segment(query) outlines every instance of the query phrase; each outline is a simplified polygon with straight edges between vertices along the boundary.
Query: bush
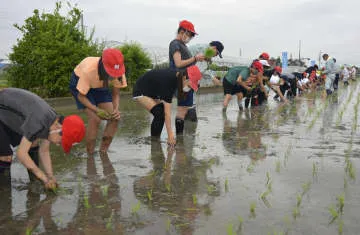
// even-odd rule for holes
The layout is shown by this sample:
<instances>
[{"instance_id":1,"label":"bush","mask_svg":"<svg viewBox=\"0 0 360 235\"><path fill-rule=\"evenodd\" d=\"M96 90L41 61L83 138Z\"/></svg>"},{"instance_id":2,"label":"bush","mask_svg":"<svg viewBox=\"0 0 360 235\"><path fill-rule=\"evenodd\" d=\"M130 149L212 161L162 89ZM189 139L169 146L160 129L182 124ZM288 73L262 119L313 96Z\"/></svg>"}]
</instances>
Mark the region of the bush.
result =
<instances>
[{"instance_id":1,"label":"bush","mask_svg":"<svg viewBox=\"0 0 360 235\"><path fill-rule=\"evenodd\" d=\"M123 46L118 47L118 49L120 49L124 56L125 62L126 74L128 86L131 89L135 83L138 78L144 74L147 70L152 68L152 62L150 57L141 46L139 43L134 42L130 42L122 45Z\"/></svg>"},{"instance_id":2,"label":"bush","mask_svg":"<svg viewBox=\"0 0 360 235\"><path fill-rule=\"evenodd\" d=\"M8 70L9 76L9 85L30 90L44 97L54 97L68 95L68 85L71 73L76 65L83 59L88 56L96 56L101 54L102 49L96 42L92 42L93 29L90 36L86 36L86 32L78 26L82 14L79 9L68 4L70 9L65 16L60 15L61 3L57 1L55 9L52 13L39 13L39 10L35 9L32 16L26 19L24 25L20 26L16 24L14 25L22 34L22 38L17 40L17 44L13 46L13 50L8 57L14 65Z\"/></svg>"}]
</instances>

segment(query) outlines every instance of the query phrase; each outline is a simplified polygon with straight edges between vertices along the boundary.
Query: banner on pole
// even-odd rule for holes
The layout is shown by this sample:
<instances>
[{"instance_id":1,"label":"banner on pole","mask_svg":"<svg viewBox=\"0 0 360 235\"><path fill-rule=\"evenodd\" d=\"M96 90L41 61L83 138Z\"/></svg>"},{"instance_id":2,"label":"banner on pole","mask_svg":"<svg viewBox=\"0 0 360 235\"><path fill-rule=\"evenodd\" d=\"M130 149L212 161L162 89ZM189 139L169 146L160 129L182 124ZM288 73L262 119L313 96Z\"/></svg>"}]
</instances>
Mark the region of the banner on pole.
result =
<instances>
[{"instance_id":1,"label":"banner on pole","mask_svg":"<svg viewBox=\"0 0 360 235\"><path fill-rule=\"evenodd\" d=\"M286 52L282 52L282 68L284 69L288 67L288 53Z\"/></svg>"}]
</instances>

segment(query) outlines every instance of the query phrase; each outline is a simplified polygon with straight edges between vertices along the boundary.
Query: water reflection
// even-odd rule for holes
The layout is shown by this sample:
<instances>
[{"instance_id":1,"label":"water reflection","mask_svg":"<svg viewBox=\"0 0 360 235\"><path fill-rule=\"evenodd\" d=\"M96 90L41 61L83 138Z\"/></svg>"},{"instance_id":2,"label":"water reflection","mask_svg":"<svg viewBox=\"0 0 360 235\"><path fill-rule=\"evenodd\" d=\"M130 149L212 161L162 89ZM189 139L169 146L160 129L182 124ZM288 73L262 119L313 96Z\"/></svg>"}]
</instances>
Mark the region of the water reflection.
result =
<instances>
[{"instance_id":1,"label":"water reflection","mask_svg":"<svg viewBox=\"0 0 360 235\"><path fill-rule=\"evenodd\" d=\"M224 148L230 153L236 155L248 155L253 160L257 160L266 158L266 149L261 140L262 131L266 130L269 126L268 117L265 112L263 108L262 107L249 110L247 109L238 113L236 121L231 121L228 117L226 113L223 113L223 127L222 140Z\"/></svg>"},{"instance_id":2,"label":"water reflection","mask_svg":"<svg viewBox=\"0 0 360 235\"><path fill-rule=\"evenodd\" d=\"M160 141L153 140L151 143L151 162L154 169L145 176L139 177L134 182L134 192L138 200L147 205L150 210L157 211L166 211L169 216L171 225L182 234L193 234L194 230L195 220L201 213L210 214L210 204L215 196L220 196L220 190L219 183L211 181L207 178L207 172L210 168L214 159L207 161L198 160L192 156L192 144L187 145L188 140L190 144L193 136L177 136L177 145L175 149L168 148L166 158Z\"/></svg>"}]
</instances>

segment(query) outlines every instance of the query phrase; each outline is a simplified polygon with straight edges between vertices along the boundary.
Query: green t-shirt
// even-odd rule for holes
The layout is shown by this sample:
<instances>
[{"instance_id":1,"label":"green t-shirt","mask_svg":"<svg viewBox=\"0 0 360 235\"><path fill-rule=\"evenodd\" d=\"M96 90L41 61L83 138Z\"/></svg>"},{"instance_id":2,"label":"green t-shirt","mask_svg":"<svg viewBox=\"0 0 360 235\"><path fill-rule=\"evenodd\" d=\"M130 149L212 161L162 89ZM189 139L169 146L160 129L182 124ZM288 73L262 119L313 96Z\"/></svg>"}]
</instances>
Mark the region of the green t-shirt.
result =
<instances>
[{"instance_id":1,"label":"green t-shirt","mask_svg":"<svg viewBox=\"0 0 360 235\"><path fill-rule=\"evenodd\" d=\"M234 85L235 85L238 78L241 74L242 80L242 81L246 81L249 78L250 74L250 70L248 67L244 66L237 66L230 68L228 72L226 73L225 78L227 81Z\"/></svg>"}]
</instances>

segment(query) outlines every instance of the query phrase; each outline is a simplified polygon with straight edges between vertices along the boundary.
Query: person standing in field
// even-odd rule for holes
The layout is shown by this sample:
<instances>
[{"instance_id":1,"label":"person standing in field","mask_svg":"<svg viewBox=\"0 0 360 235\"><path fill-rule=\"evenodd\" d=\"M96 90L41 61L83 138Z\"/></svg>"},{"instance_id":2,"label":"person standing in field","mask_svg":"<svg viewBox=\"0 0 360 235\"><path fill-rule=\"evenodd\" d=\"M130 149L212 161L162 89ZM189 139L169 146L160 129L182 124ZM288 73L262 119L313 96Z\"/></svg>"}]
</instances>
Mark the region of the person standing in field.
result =
<instances>
[{"instance_id":1,"label":"person standing in field","mask_svg":"<svg viewBox=\"0 0 360 235\"><path fill-rule=\"evenodd\" d=\"M126 81L125 73L124 58L120 50L111 48L104 50L101 57L87 57L76 66L71 76L69 88L76 101L77 107L80 110L84 110L88 118L88 126L86 136L86 144L88 154L93 154L95 150L96 138L101 120L106 120L107 122L103 135L100 147L100 152L107 152L108 149L116 132L120 118L119 105L120 93L119 89L127 86ZM109 86L111 81L112 88Z\"/></svg>"},{"instance_id":2,"label":"person standing in field","mask_svg":"<svg viewBox=\"0 0 360 235\"><path fill-rule=\"evenodd\" d=\"M189 43L192 38L197 34L193 24L186 20L184 20L179 23L176 38L170 42L169 47L169 62L170 68L179 71L184 71L188 67L194 65L199 61L204 61L205 57L203 53L200 53L193 56L192 55L186 44ZM179 101L178 102L177 112L175 121L176 133L178 134L182 134L184 129L184 120L190 108L193 107L194 101L194 90L190 89L183 92L187 92L186 99Z\"/></svg>"}]
</instances>

